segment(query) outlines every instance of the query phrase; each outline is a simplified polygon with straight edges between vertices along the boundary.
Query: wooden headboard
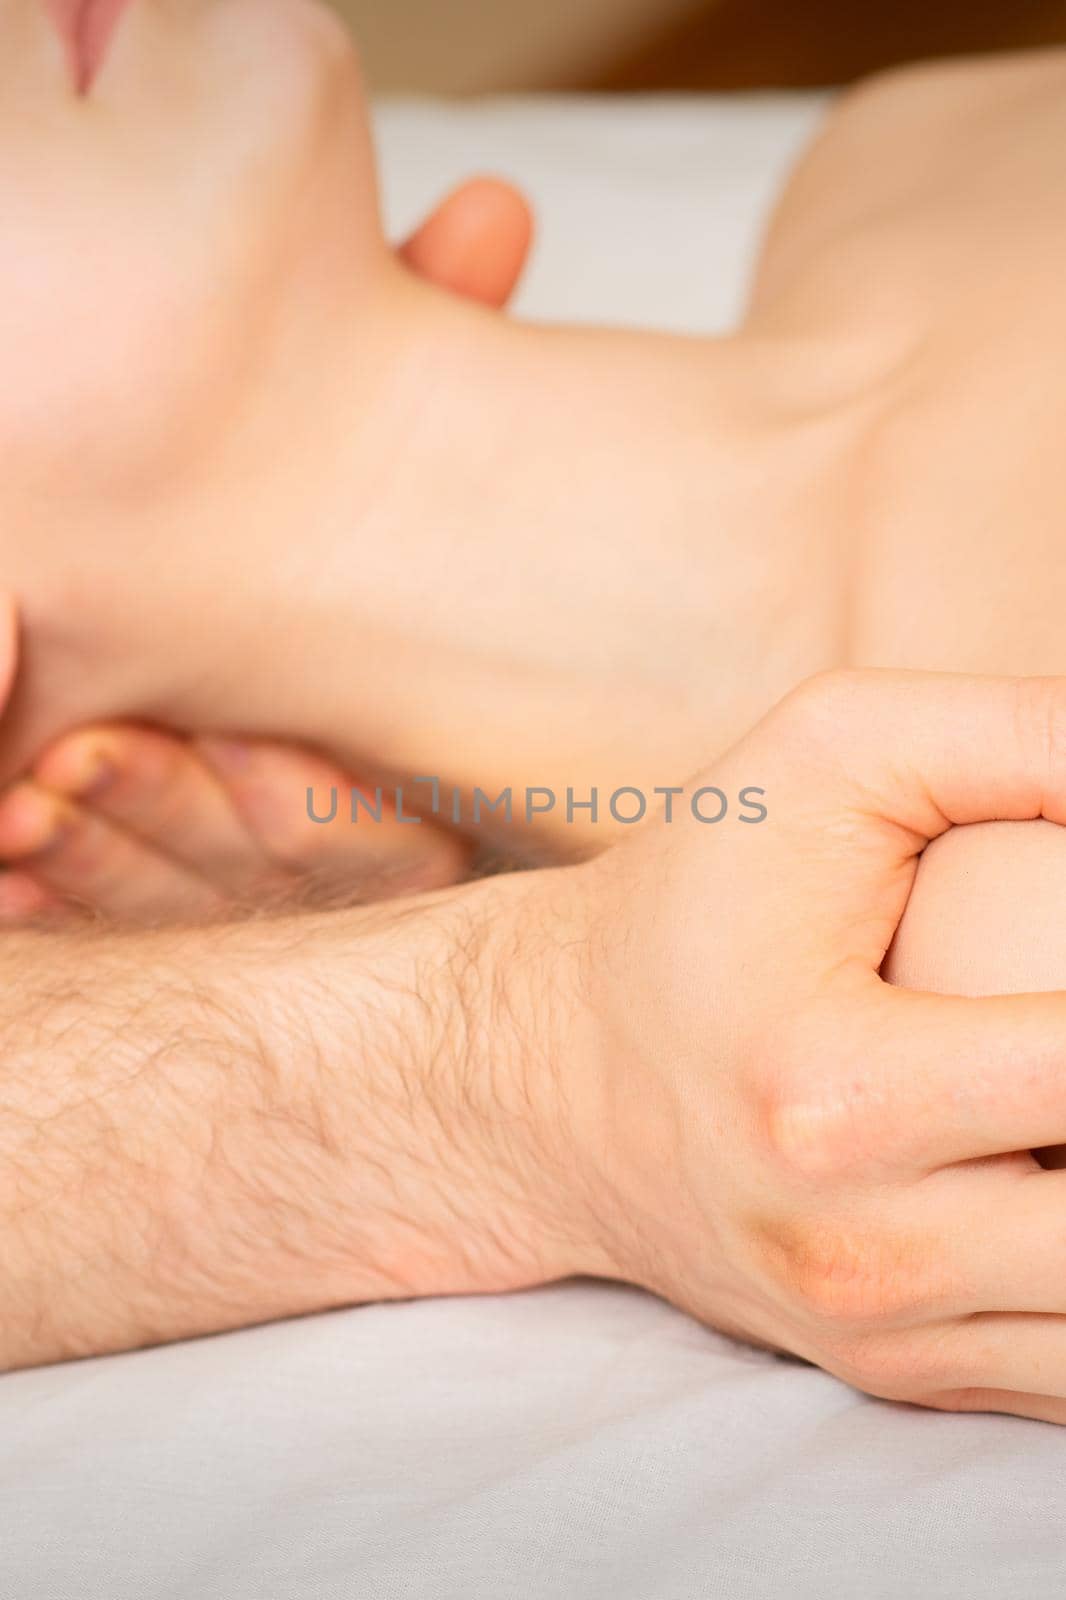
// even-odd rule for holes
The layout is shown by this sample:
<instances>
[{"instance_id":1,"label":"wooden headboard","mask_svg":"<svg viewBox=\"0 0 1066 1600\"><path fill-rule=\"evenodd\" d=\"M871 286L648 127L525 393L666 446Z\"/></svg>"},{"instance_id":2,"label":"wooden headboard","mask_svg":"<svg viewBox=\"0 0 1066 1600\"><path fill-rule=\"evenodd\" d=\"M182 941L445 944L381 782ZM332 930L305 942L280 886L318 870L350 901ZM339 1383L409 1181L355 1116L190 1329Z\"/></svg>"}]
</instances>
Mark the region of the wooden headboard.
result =
<instances>
[{"instance_id":1,"label":"wooden headboard","mask_svg":"<svg viewBox=\"0 0 1066 1600\"><path fill-rule=\"evenodd\" d=\"M922 57L1033 46L1066 41L1066 0L329 0L349 21L361 45L373 88L455 93L564 89L720 89L844 83L880 67Z\"/></svg>"},{"instance_id":2,"label":"wooden headboard","mask_svg":"<svg viewBox=\"0 0 1066 1600\"><path fill-rule=\"evenodd\" d=\"M1066 0L1026 0L1022 5L1000 0L828 0L712 0L690 18L656 30L636 49L623 52L598 85L610 89L698 88L719 89L847 83L881 68L920 58L1043 46L1066 42Z\"/></svg>"}]
</instances>

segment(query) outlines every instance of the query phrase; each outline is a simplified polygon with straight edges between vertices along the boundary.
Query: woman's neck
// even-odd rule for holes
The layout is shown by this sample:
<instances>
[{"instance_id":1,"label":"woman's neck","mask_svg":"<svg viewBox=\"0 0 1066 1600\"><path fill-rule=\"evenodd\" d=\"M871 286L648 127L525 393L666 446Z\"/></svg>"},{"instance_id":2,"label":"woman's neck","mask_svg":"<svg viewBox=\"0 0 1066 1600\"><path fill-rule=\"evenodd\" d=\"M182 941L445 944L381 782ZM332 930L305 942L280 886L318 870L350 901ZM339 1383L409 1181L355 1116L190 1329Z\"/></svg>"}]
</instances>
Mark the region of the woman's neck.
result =
<instances>
[{"instance_id":1,"label":"woman's neck","mask_svg":"<svg viewBox=\"0 0 1066 1600\"><path fill-rule=\"evenodd\" d=\"M545 781L559 749L584 746L589 764L614 758L615 730L643 717L665 761L716 692L704 644L722 539L750 536L753 518L786 514L802 485L841 449L838 411L799 380L792 356L742 337L715 341L516 325L445 298L402 275L384 284L374 313L264 377L263 394L226 428L202 470L120 506L69 504L69 521L20 546L9 571L25 607L28 674L5 726L5 771L18 770L43 739L84 718L131 714L188 727L306 737L387 768L445 770L456 742L491 782L516 763L515 780Z\"/></svg>"},{"instance_id":2,"label":"woman's neck","mask_svg":"<svg viewBox=\"0 0 1066 1600\"><path fill-rule=\"evenodd\" d=\"M723 565L743 566L765 528L788 528L798 550L803 535L796 516L817 517L810 484L823 481L853 435L842 366L834 396L826 353L798 352L746 338L704 339L519 325L432 297L421 304L429 319L403 372L408 392L388 407L398 429L376 462L375 491L345 535L328 534L296 602L306 624L305 685L315 682L312 735L335 746L339 730L352 730L351 757L376 757L389 771L448 774L451 762L488 784L635 781L630 763L638 727L642 769L682 777L708 727L725 725L736 697L708 640L716 628L744 630L744 616L721 619ZM351 504L375 468L365 463L347 493ZM741 587L760 580L757 562L749 561Z\"/></svg>"}]
</instances>

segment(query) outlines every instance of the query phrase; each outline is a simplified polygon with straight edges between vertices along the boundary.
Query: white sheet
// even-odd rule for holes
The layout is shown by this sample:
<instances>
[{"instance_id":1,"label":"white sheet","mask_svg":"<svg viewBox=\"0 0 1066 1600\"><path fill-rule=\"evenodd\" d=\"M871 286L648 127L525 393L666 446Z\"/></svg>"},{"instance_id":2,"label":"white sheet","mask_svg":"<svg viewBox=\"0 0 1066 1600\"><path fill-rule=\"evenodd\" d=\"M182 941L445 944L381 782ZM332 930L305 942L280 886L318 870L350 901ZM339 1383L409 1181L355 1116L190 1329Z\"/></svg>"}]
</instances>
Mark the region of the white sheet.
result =
<instances>
[{"instance_id":1,"label":"white sheet","mask_svg":"<svg viewBox=\"0 0 1066 1600\"><path fill-rule=\"evenodd\" d=\"M582 1284L502 1299L368 1308L137 1355L0 1379L0 1600L706 1600L978 1600L1059 1592L1066 1572L1066 1431L1006 1418L941 1416L866 1400L818 1371L735 1346L644 1295L619 1288ZM754 99L387 106L380 117L390 216L399 227L467 170L495 167L528 183L542 216L543 246L523 297L528 313L718 329L734 317L767 198L817 112L814 99Z\"/></svg>"},{"instance_id":2,"label":"white sheet","mask_svg":"<svg viewBox=\"0 0 1066 1600\"><path fill-rule=\"evenodd\" d=\"M472 173L490 171L522 183L533 200L539 221L538 249L515 309L536 318L650 326L682 332L721 331L736 320L762 225L784 172L818 120L825 96L753 94L744 96L547 97L450 104L412 101L383 105L378 119L387 215L394 232L403 234L449 186Z\"/></svg>"}]
</instances>

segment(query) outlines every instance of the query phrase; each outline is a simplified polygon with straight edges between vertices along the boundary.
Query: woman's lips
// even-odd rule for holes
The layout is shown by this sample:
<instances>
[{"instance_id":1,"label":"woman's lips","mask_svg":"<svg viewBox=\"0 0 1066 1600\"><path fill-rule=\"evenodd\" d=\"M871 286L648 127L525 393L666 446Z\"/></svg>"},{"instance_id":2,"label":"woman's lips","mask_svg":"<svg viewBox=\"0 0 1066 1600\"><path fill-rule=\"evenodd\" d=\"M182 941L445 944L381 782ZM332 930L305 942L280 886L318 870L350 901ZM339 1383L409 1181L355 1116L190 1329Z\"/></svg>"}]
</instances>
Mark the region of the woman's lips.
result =
<instances>
[{"instance_id":1,"label":"woman's lips","mask_svg":"<svg viewBox=\"0 0 1066 1600\"><path fill-rule=\"evenodd\" d=\"M75 88L80 95L87 93L102 66L119 21L131 0L44 0L45 8L58 30L65 49Z\"/></svg>"}]
</instances>

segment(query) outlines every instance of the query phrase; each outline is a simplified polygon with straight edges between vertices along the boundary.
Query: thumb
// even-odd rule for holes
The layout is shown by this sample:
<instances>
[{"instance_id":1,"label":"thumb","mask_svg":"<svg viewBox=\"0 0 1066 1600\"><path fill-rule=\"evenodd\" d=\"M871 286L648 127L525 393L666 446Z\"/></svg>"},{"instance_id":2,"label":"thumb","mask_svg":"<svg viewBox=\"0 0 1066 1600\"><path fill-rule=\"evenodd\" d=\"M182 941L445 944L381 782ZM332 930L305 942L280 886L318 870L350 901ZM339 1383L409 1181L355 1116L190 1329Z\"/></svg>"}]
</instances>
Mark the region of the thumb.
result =
<instances>
[{"instance_id":1,"label":"thumb","mask_svg":"<svg viewBox=\"0 0 1066 1600\"><path fill-rule=\"evenodd\" d=\"M518 189L499 179L482 177L469 180L447 196L400 249L400 258L422 278L461 297L500 309L511 299L530 254L534 220L528 203Z\"/></svg>"},{"instance_id":2,"label":"thumb","mask_svg":"<svg viewBox=\"0 0 1066 1600\"><path fill-rule=\"evenodd\" d=\"M1066 824L1066 678L1001 678L913 672L840 671L813 678L788 695L736 749L749 759L757 749L760 769L795 803L792 815L819 824L845 816L874 818L913 835L915 851L954 824L1042 817Z\"/></svg>"},{"instance_id":3,"label":"thumb","mask_svg":"<svg viewBox=\"0 0 1066 1600\"><path fill-rule=\"evenodd\" d=\"M765 895L800 905L817 908L816 924L836 956L848 953L877 970L903 913L918 857L928 842L957 824L1041 818L1066 824L1066 678L1016 679L883 671L842 671L808 680L784 699L725 758L712 781L725 787L758 783L765 793L768 823L754 831L759 850L743 852L747 868L757 872Z\"/></svg>"}]
</instances>

